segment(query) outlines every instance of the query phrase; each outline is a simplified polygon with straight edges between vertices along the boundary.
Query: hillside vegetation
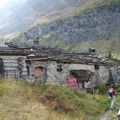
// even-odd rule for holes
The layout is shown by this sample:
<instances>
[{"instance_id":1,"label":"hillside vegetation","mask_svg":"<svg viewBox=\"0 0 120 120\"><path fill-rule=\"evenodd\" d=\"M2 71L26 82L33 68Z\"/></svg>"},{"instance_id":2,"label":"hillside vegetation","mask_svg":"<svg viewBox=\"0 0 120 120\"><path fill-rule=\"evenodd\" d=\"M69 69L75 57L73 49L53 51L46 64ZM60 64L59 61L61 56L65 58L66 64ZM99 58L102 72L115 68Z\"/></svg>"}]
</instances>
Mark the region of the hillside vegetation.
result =
<instances>
[{"instance_id":1,"label":"hillside vegetation","mask_svg":"<svg viewBox=\"0 0 120 120\"><path fill-rule=\"evenodd\" d=\"M32 43L32 39L34 39L39 38L40 44L44 46L59 47L61 47L71 51L85 51L83 50L90 48L88 47L93 47L97 49L97 51L99 51L105 54L106 54L110 51L113 51L114 55L117 56L120 54L119 48L120 34L120 0L82 0L84 1L79 0L77 1L78 3L81 1L81 4L76 5L75 7L71 6L72 0L69 2L66 0L62 2L67 6L65 7L64 5L63 9L59 9L56 13L49 18L41 18L35 25L25 32L20 34L14 39L12 40L15 42L19 41L20 42L25 42ZM68 8L73 9L70 12ZM67 9L66 11L62 12L62 10L64 10ZM62 14L64 13L68 14L66 15ZM60 14L58 13L57 13L59 10Z\"/></svg>"},{"instance_id":2,"label":"hillside vegetation","mask_svg":"<svg viewBox=\"0 0 120 120\"><path fill-rule=\"evenodd\" d=\"M80 91L73 91L66 87L55 86L45 85L36 85L33 90L33 88L31 84L23 82L17 81L4 80L0 80L0 120L18 120L16 119L23 120L74 120L99 120L99 118L104 112L108 106L108 99L106 96L102 95L93 95Z\"/></svg>"}]
</instances>

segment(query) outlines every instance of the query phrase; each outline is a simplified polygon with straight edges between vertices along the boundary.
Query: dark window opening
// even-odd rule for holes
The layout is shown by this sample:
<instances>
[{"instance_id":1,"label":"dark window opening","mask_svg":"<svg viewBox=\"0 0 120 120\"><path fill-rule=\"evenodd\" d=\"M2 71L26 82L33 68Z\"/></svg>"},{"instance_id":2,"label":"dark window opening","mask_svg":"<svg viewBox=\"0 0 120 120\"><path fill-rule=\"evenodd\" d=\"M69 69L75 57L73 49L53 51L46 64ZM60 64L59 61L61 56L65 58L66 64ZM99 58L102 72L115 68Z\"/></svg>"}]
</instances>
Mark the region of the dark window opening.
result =
<instances>
[{"instance_id":1,"label":"dark window opening","mask_svg":"<svg viewBox=\"0 0 120 120\"><path fill-rule=\"evenodd\" d=\"M99 65L95 65L94 68L95 70L99 70Z\"/></svg>"},{"instance_id":2,"label":"dark window opening","mask_svg":"<svg viewBox=\"0 0 120 120\"><path fill-rule=\"evenodd\" d=\"M63 69L62 65L57 65L57 71L59 72L63 71Z\"/></svg>"},{"instance_id":3,"label":"dark window opening","mask_svg":"<svg viewBox=\"0 0 120 120\"><path fill-rule=\"evenodd\" d=\"M25 67L27 68L27 74L29 77L30 73L30 69L29 66Z\"/></svg>"},{"instance_id":4,"label":"dark window opening","mask_svg":"<svg viewBox=\"0 0 120 120\"><path fill-rule=\"evenodd\" d=\"M2 58L0 58L0 76L3 77L4 75L4 71L5 73L4 68L4 64Z\"/></svg>"}]
</instances>

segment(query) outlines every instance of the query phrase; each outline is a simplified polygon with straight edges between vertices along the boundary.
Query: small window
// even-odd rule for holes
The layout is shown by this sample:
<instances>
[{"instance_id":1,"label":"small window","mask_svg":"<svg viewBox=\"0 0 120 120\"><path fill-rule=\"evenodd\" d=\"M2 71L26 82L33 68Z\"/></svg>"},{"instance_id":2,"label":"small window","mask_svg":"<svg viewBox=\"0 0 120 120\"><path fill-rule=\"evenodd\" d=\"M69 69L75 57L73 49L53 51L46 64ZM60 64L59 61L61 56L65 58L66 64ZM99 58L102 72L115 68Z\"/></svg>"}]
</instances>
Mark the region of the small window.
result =
<instances>
[{"instance_id":1,"label":"small window","mask_svg":"<svg viewBox=\"0 0 120 120\"><path fill-rule=\"evenodd\" d=\"M27 74L29 77L30 73L30 69L29 66L26 66L27 70Z\"/></svg>"},{"instance_id":2,"label":"small window","mask_svg":"<svg viewBox=\"0 0 120 120\"><path fill-rule=\"evenodd\" d=\"M95 70L99 70L99 65L95 65L94 68Z\"/></svg>"},{"instance_id":3,"label":"small window","mask_svg":"<svg viewBox=\"0 0 120 120\"><path fill-rule=\"evenodd\" d=\"M57 65L57 71L59 72L63 71L62 65Z\"/></svg>"}]
</instances>

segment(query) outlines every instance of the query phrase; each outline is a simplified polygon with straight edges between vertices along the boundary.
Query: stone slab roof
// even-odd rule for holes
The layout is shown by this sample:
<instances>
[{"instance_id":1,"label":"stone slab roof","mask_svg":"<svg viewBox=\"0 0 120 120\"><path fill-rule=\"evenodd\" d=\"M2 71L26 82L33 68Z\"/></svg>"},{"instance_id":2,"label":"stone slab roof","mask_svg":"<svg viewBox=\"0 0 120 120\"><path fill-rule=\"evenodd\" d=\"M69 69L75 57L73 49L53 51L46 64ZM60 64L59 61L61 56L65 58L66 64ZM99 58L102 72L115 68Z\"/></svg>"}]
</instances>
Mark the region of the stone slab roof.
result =
<instances>
[{"instance_id":1,"label":"stone slab roof","mask_svg":"<svg viewBox=\"0 0 120 120\"><path fill-rule=\"evenodd\" d=\"M14 44L8 43L8 47L0 47L0 55L7 55L11 56L16 55L20 55L27 56L27 61L47 61L47 60L60 62L61 63L71 63L86 64L103 65L108 65L110 66L117 65L116 62L113 61L108 59L104 58L97 53L92 53L88 52L84 53L70 53L63 51L65 50L54 48L47 48L39 46L32 46L34 45L30 46L26 45L22 46L24 45L19 46Z\"/></svg>"}]
</instances>

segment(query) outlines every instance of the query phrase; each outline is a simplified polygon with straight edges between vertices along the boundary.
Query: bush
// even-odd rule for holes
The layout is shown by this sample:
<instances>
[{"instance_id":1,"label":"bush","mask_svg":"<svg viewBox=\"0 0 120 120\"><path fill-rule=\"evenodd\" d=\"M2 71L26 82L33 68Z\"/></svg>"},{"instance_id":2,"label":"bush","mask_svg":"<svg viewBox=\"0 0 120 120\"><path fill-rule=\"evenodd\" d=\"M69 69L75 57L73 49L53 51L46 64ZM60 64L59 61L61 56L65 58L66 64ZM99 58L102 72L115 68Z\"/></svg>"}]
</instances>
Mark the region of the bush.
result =
<instances>
[{"instance_id":1,"label":"bush","mask_svg":"<svg viewBox=\"0 0 120 120\"><path fill-rule=\"evenodd\" d=\"M101 97L101 95L94 95L88 94L85 92L78 90L79 91L74 91L66 87L55 86L51 86L45 91L47 92L45 92L41 95L39 100L44 104L49 105L51 108L60 112L70 113L72 115L78 114L79 111L80 113L80 111L84 113L87 119L87 114L88 116L91 115L100 114L102 109L107 109L108 106L107 105L108 101L107 101L106 97ZM101 104L104 107L102 108L101 109Z\"/></svg>"},{"instance_id":2,"label":"bush","mask_svg":"<svg viewBox=\"0 0 120 120\"><path fill-rule=\"evenodd\" d=\"M95 86L95 91L98 91L98 93L103 95L107 94L108 88L109 90L109 86L97 86L96 88Z\"/></svg>"}]
</instances>

